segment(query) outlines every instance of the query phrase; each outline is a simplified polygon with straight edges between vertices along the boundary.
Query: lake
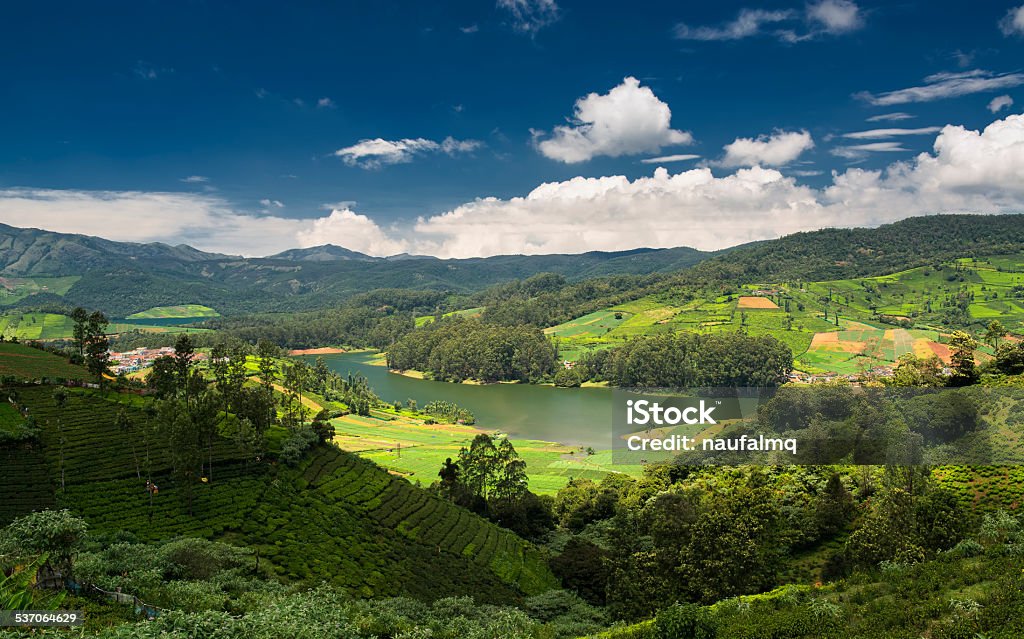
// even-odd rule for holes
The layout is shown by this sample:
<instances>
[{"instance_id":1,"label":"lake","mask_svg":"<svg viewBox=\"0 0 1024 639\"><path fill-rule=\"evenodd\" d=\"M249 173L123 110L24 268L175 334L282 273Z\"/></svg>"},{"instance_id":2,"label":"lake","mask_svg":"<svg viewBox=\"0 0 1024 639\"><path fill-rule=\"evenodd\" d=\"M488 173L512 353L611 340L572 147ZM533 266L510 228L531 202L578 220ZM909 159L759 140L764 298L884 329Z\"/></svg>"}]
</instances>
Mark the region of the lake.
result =
<instances>
[{"instance_id":1,"label":"lake","mask_svg":"<svg viewBox=\"0 0 1024 639\"><path fill-rule=\"evenodd\" d=\"M524 384L468 385L416 379L389 372L386 367L370 364L373 353L346 353L321 356L331 369L343 376L351 372L364 375L380 398L387 402L415 400L420 408L431 400L448 400L472 411L480 428L487 430L499 430L516 438L541 440L608 450L612 446L612 391L606 388L562 388ZM307 356L302 358L312 364L317 357Z\"/></svg>"}]
</instances>

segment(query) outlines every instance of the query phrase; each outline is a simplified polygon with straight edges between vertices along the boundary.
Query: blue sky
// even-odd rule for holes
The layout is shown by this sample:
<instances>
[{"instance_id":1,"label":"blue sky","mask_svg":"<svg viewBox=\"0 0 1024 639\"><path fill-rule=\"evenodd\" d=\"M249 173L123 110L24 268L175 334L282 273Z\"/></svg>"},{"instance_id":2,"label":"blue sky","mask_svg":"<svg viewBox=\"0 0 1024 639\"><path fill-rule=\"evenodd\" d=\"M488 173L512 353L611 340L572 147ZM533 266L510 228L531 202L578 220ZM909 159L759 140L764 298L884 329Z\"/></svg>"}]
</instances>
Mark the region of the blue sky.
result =
<instances>
[{"instance_id":1,"label":"blue sky","mask_svg":"<svg viewBox=\"0 0 1024 639\"><path fill-rule=\"evenodd\" d=\"M0 221L130 240L180 242L231 253L264 254L297 245L331 242L378 254L406 251L458 256L684 245L711 248L823 225L877 224L908 213L1021 210L1024 160L1020 103L1024 102L1024 12L1017 3L815 1L811 2L611 3L560 0L481 0L458 2L247 3L163 2L7 6L0 46Z\"/></svg>"}]
</instances>

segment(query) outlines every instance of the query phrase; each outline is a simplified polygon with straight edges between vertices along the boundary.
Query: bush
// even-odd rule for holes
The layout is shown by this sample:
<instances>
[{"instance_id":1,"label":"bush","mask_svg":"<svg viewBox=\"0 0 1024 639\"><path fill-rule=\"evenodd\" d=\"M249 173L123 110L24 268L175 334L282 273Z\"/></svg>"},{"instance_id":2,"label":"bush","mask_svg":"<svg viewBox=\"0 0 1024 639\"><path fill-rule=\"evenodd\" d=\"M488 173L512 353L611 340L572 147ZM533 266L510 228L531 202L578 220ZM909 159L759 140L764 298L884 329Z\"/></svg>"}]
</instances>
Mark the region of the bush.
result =
<instances>
[{"instance_id":1,"label":"bush","mask_svg":"<svg viewBox=\"0 0 1024 639\"><path fill-rule=\"evenodd\" d=\"M660 611L655 620L655 631L654 635L656 639L714 639L717 635L717 626L713 618L707 609L695 604L677 604Z\"/></svg>"}]
</instances>

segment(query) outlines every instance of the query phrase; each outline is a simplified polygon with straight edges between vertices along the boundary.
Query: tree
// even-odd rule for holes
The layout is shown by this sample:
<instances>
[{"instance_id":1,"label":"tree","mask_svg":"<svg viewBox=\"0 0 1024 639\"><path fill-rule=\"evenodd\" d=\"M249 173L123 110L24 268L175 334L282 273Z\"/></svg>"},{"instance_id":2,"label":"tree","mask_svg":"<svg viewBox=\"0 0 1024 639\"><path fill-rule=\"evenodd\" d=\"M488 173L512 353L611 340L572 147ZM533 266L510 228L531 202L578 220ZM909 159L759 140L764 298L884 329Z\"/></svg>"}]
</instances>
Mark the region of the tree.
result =
<instances>
[{"instance_id":1,"label":"tree","mask_svg":"<svg viewBox=\"0 0 1024 639\"><path fill-rule=\"evenodd\" d=\"M127 411L121 407L115 419L115 425L120 431L128 436L131 442L134 464L136 468L137 478L141 480L141 471L137 454L134 432L134 424L128 415Z\"/></svg>"},{"instance_id":2,"label":"tree","mask_svg":"<svg viewBox=\"0 0 1024 639\"><path fill-rule=\"evenodd\" d=\"M969 334L963 331L954 331L950 337L952 374L949 380L950 386L966 386L974 383L979 379L975 364L974 352L978 345L977 341Z\"/></svg>"},{"instance_id":3,"label":"tree","mask_svg":"<svg viewBox=\"0 0 1024 639\"><path fill-rule=\"evenodd\" d=\"M1003 339L1008 333L1006 329L998 319L993 319L988 325L984 337L985 341L990 344L993 348L997 348L1001 339Z\"/></svg>"},{"instance_id":4,"label":"tree","mask_svg":"<svg viewBox=\"0 0 1024 639\"><path fill-rule=\"evenodd\" d=\"M174 358L168 355L158 357L154 360L150 371L146 377L146 385L155 391L155 394L158 399L166 399L175 393L179 387L177 375L177 368Z\"/></svg>"},{"instance_id":5,"label":"tree","mask_svg":"<svg viewBox=\"0 0 1024 639\"><path fill-rule=\"evenodd\" d=\"M23 558L34 557L45 554L49 556L48 563L66 579L72 578L74 558L80 549L85 537L87 526L86 522L73 514L68 510L43 510L18 518L0 533L0 555L11 555Z\"/></svg>"},{"instance_id":6,"label":"tree","mask_svg":"<svg viewBox=\"0 0 1024 639\"><path fill-rule=\"evenodd\" d=\"M72 312L70 316L74 323L72 334L73 334L73 341L78 350L79 357L84 357L84 350L86 342L86 334L88 319L88 313L83 307L76 307Z\"/></svg>"},{"instance_id":7,"label":"tree","mask_svg":"<svg viewBox=\"0 0 1024 639\"><path fill-rule=\"evenodd\" d=\"M920 357L912 353L905 353L899 357L894 367L892 376L885 381L890 385L904 387L936 387L945 385L946 380L942 372L942 363L936 356Z\"/></svg>"},{"instance_id":8,"label":"tree","mask_svg":"<svg viewBox=\"0 0 1024 639\"><path fill-rule=\"evenodd\" d=\"M276 360L279 354L279 348L268 340L262 339L257 344L256 350L257 366L262 385L269 390L272 390L273 385L277 378L277 365Z\"/></svg>"},{"instance_id":9,"label":"tree","mask_svg":"<svg viewBox=\"0 0 1024 639\"><path fill-rule=\"evenodd\" d=\"M52 396L54 402L57 408L59 456L59 465L61 485L61 491L65 493L65 468L64 459L66 440L63 429L63 412L67 402L68 396L66 389L62 386L57 386L54 390Z\"/></svg>"},{"instance_id":10,"label":"tree","mask_svg":"<svg viewBox=\"0 0 1024 639\"><path fill-rule=\"evenodd\" d=\"M321 409L316 415L310 425L311 428L318 438L321 443L326 443L332 441L335 435L335 430L334 426L330 421L330 413L325 409Z\"/></svg>"},{"instance_id":11,"label":"tree","mask_svg":"<svg viewBox=\"0 0 1024 639\"><path fill-rule=\"evenodd\" d=\"M89 315L85 330L85 357L86 367L97 379L100 384L104 385L104 376L109 370L109 342L105 333L108 323L106 318L101 312L97 311Z\"/></svg>"}]
</instances>

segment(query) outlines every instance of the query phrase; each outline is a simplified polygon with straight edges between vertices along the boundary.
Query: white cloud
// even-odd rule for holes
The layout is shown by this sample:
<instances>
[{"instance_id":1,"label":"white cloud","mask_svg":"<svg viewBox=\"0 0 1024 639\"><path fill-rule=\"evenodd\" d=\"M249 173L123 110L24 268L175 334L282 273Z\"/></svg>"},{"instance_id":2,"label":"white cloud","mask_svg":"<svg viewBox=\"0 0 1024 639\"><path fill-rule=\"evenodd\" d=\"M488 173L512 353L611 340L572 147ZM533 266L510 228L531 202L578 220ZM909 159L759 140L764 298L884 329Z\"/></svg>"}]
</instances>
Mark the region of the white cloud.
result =
<instances>
[{"instance_id":1,"label":"white cloud","mask_svg":"<svg viewBox=\"0 0 1024 639\"><path fill-rule=\"evenodd\" d=\"M990 112L996 113L1004 108L1010 108L1014 103L1013 99L1008 95L1001 95L994 98L988 103L987 107Z\"/></svg>"},{"instance_id":2,"label":"white cloud","mask_svg":"<svg viewBox=\"0 0 1024 639\"><path fill-rule=\"evenodd\" d=\"M586 161L596 156L619 156L660 151L665 146L691 144L694 139L689 132L671 129L671 111L668 105L660 100L648 87L642 87L635 77L626 77L623 82L605 94L592 93L576 101L573 122L569 125L555 127L550 138L541 140L542 132L532 130L538 150L545 156L565 163L576 163Z\"/></svg>"},{"instance_id":3,"label":"white cloud","mask_svg":"<svg viewBox=\"0 0 1024 639\"><path fill-rule=\"evenodd\" d=\"M460 27L460 31L465 34L471 34L479 32L479 27L476 23L465 27Z\"/></svg>"},{"instance_id":4,"label":"white cloud","mask_svg":"<svg viewBox=\"0 0 1024 639\"><path fill-rule=\"evenodd\" d=\"M192 175L181 179L180 181L186 183L205 183L209 182L209 178L205 176L196 175Z\"/></svg>"},{"instance_id":5,"label":"white cloud","mask_svg":"<svg viewBox=\"0 0 1024 639\"><path fill-rule=\"evenodd\" d=\"M770 135L762 135L755 138L737 138L731 143L724 146L725 155L717 165L728 167L751 166L783 166L795 160L804 152L814 147L813 139L808 131L777 131Z\"/></svg>"},{"instance_id":6,"label":"white cloud","mask_svg":"<svg viewBox=\"0 0 1024 639\"><path fill-rule=\"evenodd\" d=\"M916 116L903 112L894 112L896 113L881 114L866 118L866 121L870 122L889 121L900 121L914 118Z\"/></svg>"},{"instance_id":7,"label":"white cloud","mask_svg":"<svg viewBox=\"0 0 1024 639\"><path fill-rule=\"evenodd\" d=\"M534 35L541 29L557 21L560 16L560 9L554 0L497 0L497 7L508 12L511 16L513 29L530 35Z\"/></svg>"},{"instance_id":8,"label":"white cloud","mask_svg":"<svg viewBox=\"0 0 1024 639\"><path fill-rule=\"evenodd\" d=\"M903 147L901 142L875 142L856 145L834 147L830 152L835 156L853 160L865 159L871 153L900 152L906 152L911 150Z\"/></svg>"},{"instance_id":9,"label":"white cloud","mask_svg":"<svg viewBox=\"0 0 1024 639\"><path fill-rule=\"evenodd\" d=\"M865 92L857 93L857 97L877 106L885 106L918 102L924 102L1015 87L1024 84L1024 74L1019 72L1000 74L994 74L988 71L978 69L963 72L934 74L925 78L925 85L876 94Z\"/></svg>"},{"instance_id":10,"label":"white cloud","mask_svg":"<svg viewBox=\"0 0 1024 639\"><path fill-rule=\"evenodd\" d=\"M328 97L323 97L317 100L317 108L327 108L325 109L335 108L336 105L332 99Z\"/></svg>"},{"instance_id":11,"label":"white cloud","mask_svg":"<svg viewBox=\"0 0 1024 639\"><path fill-rule=\"evenodd\" d=\"M355 213L349 207L332 210L328 216L306 222L306 226L297 233L298 244L301 248L328 244L333 244L372 255L391 255L405 251L408 247L405 242L391 237L372 220L367 216Z\"/></svg>"},{"instance_id":12,"label":"white cloud","mask_svg":"<svg viewBox=\"0 0 1024 639\"><path fill-rule=\"evenodd\" d=\"M424 138L409 138L398 140L386 140L381 138L361 140L355 144L335 151L334 155L341 158L348 165L371 169L393 164L410 162L418 155L441 152L450 155L471 152L481 147L482 143L476 140L457 140L450 136L439 142Z\"/></svg>"},{"instance_id":13,"label":"white cloud","mask_svg":"<svg viewBox=\"0 0 1024 639\"><path fill-rule=\"evenodd\" d=\"M1024 5L1010 9L1000 22L999 26L1003 34L1007 36L1011 36L1015 35L1019 36L1024 35Z\"/></svg>"},{"instance_id":14,"label":"white cloud","mask_svg":"<svg viewBox=\"0 0 1024 639\"><path fill-rule=\"evenodd\" d=\"M675 38L704 41L717 41L738 40L757 35L761 32L762 26L779 23L792 19L796 13L789 10L742 9L734 20L719 27L712 27L706 26L692 27L680 22L674 28Z\"/></svg>"},{"instance_id":15,"label":"white cloud","mask_svg":"<svg viewBox=\"0 0 1024 639\"><path fill-rule=\"evenodd\" d=\"M841 137L853 139L882 139L900 136L932 134L940 131L940 127L932 126L912 129L902 128L886 128L846 133Z\"/></svg>"},{"instance_id":16,"label":"white cloud","mask_svg":"<svg viewBox=\"0 0 1024 639\"><path fill-rule=\"evenodd\" d=\"M705 41L729 41L743 39L769 33L781 41L792 43L807 41L823 35L839 35L857 30L864 25L863 16L857 4L851 0L819 0L806 6L803 14L793 10L741 9L734 20L718 26L691 26L684 23L677 24L672 31L678 39ZM802 16L806 26L798 24Z\"/></svg>"},{"instance_id":17,"label":"white cloud","mask_svg":"<svg viewBox=\"0 0 1024 639\"><path fill-rule=\"evenodd\" d=\"M832 183L822 190L803 186L774 169L755 167L718 178L706 167L673 174L660 167L653 176L629 180L622 176L582 178L542 185L524 197L508 199L481 198L441 215L420 219L415 228L419 252L461 257L507 253L579 252L589 250L616 250L644 246L663 247L683 245L712 249L803 230L827 227L871 226L921 214L952 212L994 213L1024 209L1024 114L994 122L981 133L947 125L937 137L933 153L923 153L910 161L893 163L886 171L870 171L854 168L833 175Z\"/></svg>"},{"instance_id":18,"label":"white cloud","mask_svg":"<svg viewBox=\"0 0 1024 639\"><path fill-rule=\"evenodd\" d=\"M281 201L265 198L260 200L260 204L267 209L274 208L284 208L285 206Z\"/></svg>"},{"instance_id":19,"label":"white cloud","mask_svg":"<svg viewBox=\"0 0 1024 639\"><path fill-rule=\"evenodd\" d=\"M660 167L650 176L631 180L623 176L573 179L540 185L522 198L480 198L441 214L418 219L415 224L384 228L346 203L316 219L291 219L272 215L254 216L241 213L222 198L201 194L0 189L0 222L103 236L118 240L185 242L206 250L265 256L288 248L333 243L377 256L405 251L453 258L512 253L560 253L687 245L708 250L823 227L871 226L921 214L962 212L977 213L1019 212L1024 209L1024 115L1015 114L993 122L981 132L948 125L937 134L932 150L879 170L848 169L834 174L824 189L803 185L778 170L757 166L718 176L707 166L674 173ZM898 150L898 142L875 142L866 153Z\"/></svg>"},{"instance_id":20,"label":"white cloud","mask_svg":"<svg viewBox=\"0 0 1024 639\"><path fill-rule=\"evenodd\" d=\"M699 155L691 154L677 154L643 159L642 158L641 163L648 164L652 164L669 163L689 160L698 159L702 156Z\"/></svg>"},{"instance_id":21,"label":"white cloud","mask_svg":"<svg viewBox=\"0 0 1024 639\"><path fill-rule=\"evenodd\" d=\"M807 17L812 21L818 24L826 33L837 34L846 33L859 29L863 24L863 17L857 4L849 0L821 0L807 7Z\"/></svg>"},{"instance_id":22,"label":"white cloud","mask_svg":"<svg viewBox=\"0 0 1024 639\"><path fill-rule=\"evenodd\" d=\"M794 169L787 172L791 174L800 177L810 177L822 175L825 173L821 170L799 169Z\"/></svg>"}]
</instances>

